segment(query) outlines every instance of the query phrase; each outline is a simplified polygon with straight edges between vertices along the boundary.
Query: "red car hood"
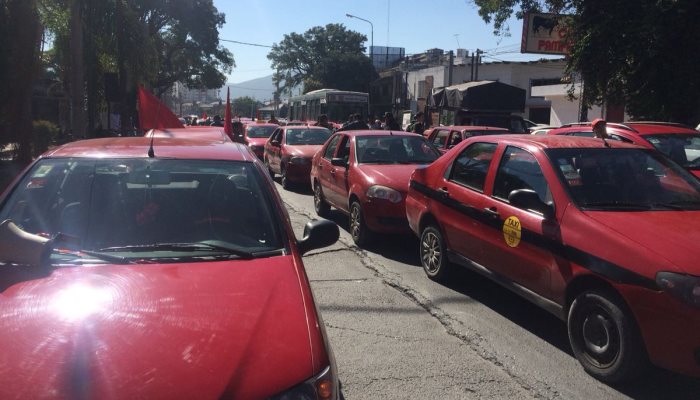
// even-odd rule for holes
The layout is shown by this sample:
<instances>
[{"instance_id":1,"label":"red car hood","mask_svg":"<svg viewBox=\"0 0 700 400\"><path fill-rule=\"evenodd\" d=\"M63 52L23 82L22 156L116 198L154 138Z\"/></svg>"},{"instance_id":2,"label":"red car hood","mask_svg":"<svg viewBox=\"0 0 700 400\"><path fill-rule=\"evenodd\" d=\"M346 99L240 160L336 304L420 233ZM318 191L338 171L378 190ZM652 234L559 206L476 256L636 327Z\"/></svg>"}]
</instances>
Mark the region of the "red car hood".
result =
<instances>
[{"instance_id":1,"label":"red car hood","mask_svg":"<svg viewBox=\"0 0 700 400\"><path fill-rule=\"evenodd\" d=\"M311 159L319 151L320 151L323 146L322 144L320 145L307 145L293 146L287 145L286 148L288 154L293 157L302 157Z\"/></svg>"},{"instance_id":2,"label":"red car hood","mask_svg":"<svg viewBox=\"0 0 700 400\"><path fill-rule=\"evenodd\" d=\"M697 221L700 216L700 211L654 211L650 212L587 212L586 214L601 224L662 257L684 272L693 275L700 276L700 239L700 227L695 226L691 221ZM659 265L654 267L662 269L669 266Z\"/></svg>"},{"instance_id":3,"label":"red car hood","mask_svg":"<svg viewBox=\"0 0 700 400\"><path fill-rule=\"evenodd\" d=\"M186 399L217 399L223 395L233 398L265 398L300 383L313 375L310 335L298 277L290 255L252 261L78 267L58 269L48 276L15 284L0 294L0 340L4 345L0 357L0 398L132 399L139 398Z\"/></svg>"},{"instance_id":4,"label":"red car hood","mask_svg":"<svg viewBox=\"0 0 700 400\"><path fill-rule=\"evenodd\" d=\"M399 191L404 195L407 191L411 175L416 168L422 166L422 164L361 164L359 168L366 176L367 180L370 185L381 185L389 187Z\"/></svg>"}]
</instances>

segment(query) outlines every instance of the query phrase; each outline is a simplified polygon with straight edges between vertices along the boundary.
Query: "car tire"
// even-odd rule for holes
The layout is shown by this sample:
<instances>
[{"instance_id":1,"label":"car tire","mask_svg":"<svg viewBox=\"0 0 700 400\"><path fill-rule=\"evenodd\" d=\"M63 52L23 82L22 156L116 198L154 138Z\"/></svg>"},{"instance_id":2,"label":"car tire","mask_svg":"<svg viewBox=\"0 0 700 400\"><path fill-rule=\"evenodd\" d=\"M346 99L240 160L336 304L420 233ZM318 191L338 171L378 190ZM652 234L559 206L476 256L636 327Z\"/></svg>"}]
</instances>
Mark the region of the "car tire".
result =
<instances>
[{"instance_id":1,"label":"car tire","mask_svg":"<svg viewBox=\"0 0 700 400\"><path fill-rule=\"evenodd\" d=\"M645 348L636 322L628 308L620 298L614 293L602 290L589 290L578 295L571 305L568 314L567 326L570 343L574 354L587 373L599 380L609 384L615 384L630 380L639 376L647 369L649 363Z\"/></svg>"},{"instance_id":2,"label":"car tire","mask_svg":"<svg viewBox=\"0 0 700 400\"><path fill-rule=\"evenodd\" d=\"M362 247L369 243L372 235L371 230L367 227L359 201L353 201L350 207L349 226L351 236L354 242L358 247Z\"/></svg>"},{"instance_id":3,"label":"car tire","mask_svg":"<svg viewBox=\"0 0 700 400\"><path fill-rule=\"evenodd\" d=\"M323 196L321 185L317 181L314 185L314 205L315 211L319 217L327 218L330 212L330 206L325 200Z\"/></svg>"},{"instance_id":4,"label":"car tire","mask_svg":"<svg viewBox=\"0 0 700 400\"><path fill-rule=\"evenodd\" d=\"M272 169L267 158L264 158L264 164L270 176L270 177L274 179L275 175L275 174Z\"/></svg>"},{"instance_id":5,"label":"car tire","mask_svg":"<svg viewBox=\"0 0 700 400\"><path fill-rule=\"evenodd\" d=\"M291 188L291 183L288 178L286 169L283 165L280 168L280 182L282 186L285 190L290 190Z\"/></svg>"},{"instance_id":6,"label":"car tire","mask_svg":"<svg viewBox=\"0 0 700 400\"><path fill-rule=\"evenodd\" d=\"M445 283L448 279L451 273L452 266L447 256L447 248L441 232L438 228L433 225L428 225L422 230L419 243L421 263L428 278L436 282Z\"/></svg>"}]
</instances>

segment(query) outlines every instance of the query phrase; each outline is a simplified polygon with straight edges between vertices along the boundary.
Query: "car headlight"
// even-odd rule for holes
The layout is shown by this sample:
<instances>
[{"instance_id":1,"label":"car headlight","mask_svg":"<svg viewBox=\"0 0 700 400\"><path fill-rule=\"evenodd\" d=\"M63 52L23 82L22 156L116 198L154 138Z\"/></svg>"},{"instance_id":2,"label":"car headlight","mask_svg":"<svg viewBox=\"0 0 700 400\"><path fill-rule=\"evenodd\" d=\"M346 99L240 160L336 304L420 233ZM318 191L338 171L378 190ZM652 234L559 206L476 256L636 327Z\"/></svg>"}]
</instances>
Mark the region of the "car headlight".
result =
<instances>
[{"instance_id":1,"label":"car headlight","mask_svg":"<svg viewBox=\"0 0 700 400\"><path fill-rule=\"evenodd\" d=\"M387 200L393 203L398 203L402 200L402 196L398 191L384 186L378 185L374 185L369 188L366 193L367 197Z\"/></svg>"},{"instance_id":2,"label":"car headlight","mask_svg":"<svg viewBox=\"0 0 700 400\"><path fill-rule=\"evenodd\" d=\"M272 400L328 400L337 398L337 392L336 381L331 367L329 365L322 373L296 386L270 398Z\"/></svg>"},{"instance_id":3,"label":"car headlight","mask_svg":"<svg viewBox=\"0 0 700 400\"><path fill-rule=\"evenodd\" d=\"M305 164L309 163L310 160L308 158L300 157L293 157L290 159L290 163L293 164Z\"/></svg>"},{"instance_id":4,"label":"car headlight","mask_svg":"<svg viewBox=\"0 0 700 400\"><path fill-rule=\"evenodd\" d=\"M700 277L670 272L658 272L656 275L656 283L661 289L682 301L692 306L700 308Z\"/></svg>"}]
</instances>

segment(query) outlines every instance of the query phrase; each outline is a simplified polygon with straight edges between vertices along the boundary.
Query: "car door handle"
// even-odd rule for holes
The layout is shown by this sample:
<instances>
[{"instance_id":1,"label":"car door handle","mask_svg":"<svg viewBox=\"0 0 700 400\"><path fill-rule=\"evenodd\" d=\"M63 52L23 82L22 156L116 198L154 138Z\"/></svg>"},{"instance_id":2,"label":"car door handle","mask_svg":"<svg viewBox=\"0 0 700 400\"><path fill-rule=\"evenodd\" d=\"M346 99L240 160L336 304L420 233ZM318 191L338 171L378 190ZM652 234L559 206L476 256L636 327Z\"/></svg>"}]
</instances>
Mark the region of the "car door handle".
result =
<instances>
[{"instance_id":1,"label":"car door handle","mask_svg":"<svg viewBox=\"0 0 700 400\"><path fill-rule=\"evenodd\" d=\"M447 188L444 187L439 189L438 188L437 192L441 197L445 198L449 197L449 193L447 189Z\"/></svg>"},{"instance_id":2,"label":"car door handle","mask_svg":"<svg viewBox=\"0 0 700 400\"><path fill-rule=\"evenodd\" d=\"M488 207L483 209L483 211L488 215L492 217L499 217L500 215L496 207Z\"/></svg>"},{"instance_id":3,"label":"car door handle","mask_svg":"<svg viewBox=\"0 0 700 400\"><path fill-rule=\"evenodd\" d=\"M331 175L335 175L336 173L335 169L332 169L329 171Z\"/></svg>"}]
</instances>

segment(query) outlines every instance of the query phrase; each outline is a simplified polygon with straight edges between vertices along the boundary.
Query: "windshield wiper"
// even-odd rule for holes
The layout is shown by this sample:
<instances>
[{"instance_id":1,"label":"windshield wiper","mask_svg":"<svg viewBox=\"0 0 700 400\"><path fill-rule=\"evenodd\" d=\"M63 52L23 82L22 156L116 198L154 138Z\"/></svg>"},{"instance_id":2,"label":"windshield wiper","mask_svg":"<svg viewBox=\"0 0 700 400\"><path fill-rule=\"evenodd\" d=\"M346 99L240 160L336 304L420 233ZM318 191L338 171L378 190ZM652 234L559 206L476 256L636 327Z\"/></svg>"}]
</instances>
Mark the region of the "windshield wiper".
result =
<instances>
[{"instance_id":1,"label":"windshield wiper","mask_svg":"<svg viewBox=\"0 0 700 400\"><path fill-rule=\"evenodd\" d=\"M161 243L142 245L134 245L104 248L98 251L103 252L128 251L134 252L157 251L219 251L238 256L238 257L250 259L255 257L255 253L248 251L224 242L214 241L205 241L194 243Z\"/></svg>"},{"instance_id":2,"label":"windshield wiper","mask_svg":"<svg viewBox=\"0 0 700 400\"><path fill-rule=\"evenodd\" d=\"M649 210L651 206L644 204L634 203L614 201L609 201L605 202L587 202L583 204L583 207L588 208L604 208L624 210Z\"/></svg>"},{"instance_id":3,"label":"windshield wiper","mask_svg":"<svg viewBox=\"0 0 700 400\"><path fill-rule=\"evenodd\" d=\"M670 209L675 210L690 210L688 209L695 210L700 209L700 201L686 200L680 200L676 201L665 202L653 203L650 205L653 207L661 207Z\"/></svg>"},{"instance_id":4,"label":"windshield wiper","mask_svg":"<svg viewBox=\"0 0 700 400\"><path fill-rule=\"evenodd\" d=\"M103 261L106 261L111 263L122 264L131 264L134 263L125 257L124 257L103 253L98 251L84 250L80 250L79 253L85 254Z\"/></svg>"}]
</instances>

